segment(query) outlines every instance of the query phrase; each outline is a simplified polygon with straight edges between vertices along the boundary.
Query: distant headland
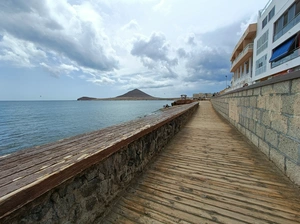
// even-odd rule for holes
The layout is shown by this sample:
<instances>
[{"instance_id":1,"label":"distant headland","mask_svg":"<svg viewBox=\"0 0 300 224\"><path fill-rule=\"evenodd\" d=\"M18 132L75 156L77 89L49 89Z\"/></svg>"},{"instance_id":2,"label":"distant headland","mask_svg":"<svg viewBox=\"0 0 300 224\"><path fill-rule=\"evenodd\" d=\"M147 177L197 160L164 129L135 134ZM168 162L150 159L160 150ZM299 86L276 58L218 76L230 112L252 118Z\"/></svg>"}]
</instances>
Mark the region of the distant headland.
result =
<instances>
[{"instance_id":1,"label":"distant headland","mask_svg":"<svg viewBox=\"0 0 300 224\"><path fill-rule=\"evenodd\" d=\"M122 95L116 97L110 98L100 98L88 97L84 96L77 99L77 100L81 101L88 100L174 100L177 98L162 98L154 97L138 89L134 89Z\"/></svg>"}]
</instances>

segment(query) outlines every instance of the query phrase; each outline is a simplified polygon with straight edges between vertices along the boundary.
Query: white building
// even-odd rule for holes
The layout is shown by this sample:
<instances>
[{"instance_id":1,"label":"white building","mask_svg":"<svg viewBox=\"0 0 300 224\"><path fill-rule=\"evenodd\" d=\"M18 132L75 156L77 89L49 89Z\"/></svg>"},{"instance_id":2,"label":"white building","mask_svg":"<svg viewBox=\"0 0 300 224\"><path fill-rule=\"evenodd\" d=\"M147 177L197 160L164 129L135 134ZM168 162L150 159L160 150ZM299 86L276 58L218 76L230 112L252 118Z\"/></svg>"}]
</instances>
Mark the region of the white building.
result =
<instances>
[{"instance_id":1,"label":"white building","mask_svg":"<svg viewBox=\"0 0 300 224\"><path fill-rule=\"evenodd\" d=\"M262 81L274 76L285 74L291 71L298 70L300 65L299 48L300 15L300 0L270 0L264 9L259 12L256 37L254 41L253 61L254 59L253 68L254 73L252 77L252 82Z\"/></svg>"},{"instance_id":2,"label":"white building","mask_svg":"<svg viewBox=\"0 0 300 224\"><path fill-rule=\"evenodd\" d=\"M264 9L260 10L258 17L257 24L250 24L236 46L232 54L231 59L232 64L231 69L233 73L231 90L242 87L244 85L250 85L256 82L262 81L278 75L283 75L300 69L300 52L299 48L300 44L300 0L270 0L267 4Z\"/></svg>"},{"instance_id":3,"label":"white building","mask_svg":"<svg viewBox=\"0 0 300 224\"><path fill-rule=\"evenodd\" d=\"M253 72L253 45L257 30L257 24L250 24L247 28L237 44L234 49L230 59L231 61L231 70L230 70L233 74L233 76L231 80L231 88L226 91L231 90L242 87L247 84L251 83L252 80L251 80Z\"/></svg>"}]
</instances>

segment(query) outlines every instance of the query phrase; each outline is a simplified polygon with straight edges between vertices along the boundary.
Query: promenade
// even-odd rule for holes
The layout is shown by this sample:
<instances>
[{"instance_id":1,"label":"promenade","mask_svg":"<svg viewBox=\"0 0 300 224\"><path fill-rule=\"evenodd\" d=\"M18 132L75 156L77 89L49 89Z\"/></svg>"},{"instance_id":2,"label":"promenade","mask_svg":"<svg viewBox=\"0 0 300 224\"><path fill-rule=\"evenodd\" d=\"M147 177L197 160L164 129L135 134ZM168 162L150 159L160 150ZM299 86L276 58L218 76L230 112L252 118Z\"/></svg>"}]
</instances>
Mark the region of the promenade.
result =
<instances>
[{"instance_id":1,"label":"promenade","mask_svg":"<svg viewBox=\"0 0 300 224\"><path fill-rule=\"evenodd\" d=\"M300 223L300 190L294 185L256 148L247 142L245 138L224 119L217 115L208 101L202 101L198 110L186 125L157 157L146 172L130 186L114 206L109 214L102 220L97 220L102 223L225 223L280 223L284 224L293 223Z\"/></svg>"}]
</instances>

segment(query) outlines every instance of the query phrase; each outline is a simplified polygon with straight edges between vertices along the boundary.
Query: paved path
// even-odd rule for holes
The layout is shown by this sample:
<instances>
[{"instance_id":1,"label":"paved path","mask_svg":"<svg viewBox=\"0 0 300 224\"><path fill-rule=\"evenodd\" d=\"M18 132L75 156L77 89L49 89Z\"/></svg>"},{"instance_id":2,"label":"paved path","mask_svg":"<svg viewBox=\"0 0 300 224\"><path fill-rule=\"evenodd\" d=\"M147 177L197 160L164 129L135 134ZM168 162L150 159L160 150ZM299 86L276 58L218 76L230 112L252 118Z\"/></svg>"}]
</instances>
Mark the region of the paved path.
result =
<instances>
[{"instance_id":1,"label":"paved path","mask_svg":"<svg viewBox=\"0 0 300 224\"><path fill-rule=\"evenodd\" d=\"M151 166L136 183L129 187L123 196L102 223L227 223L231 224L238 223L279 223L283 224L294 223L300 223L300 190L293 185L288 179L283 176L264 155L246 141L244 137L220 117L216 113L209 102L202 101L198 110L191 120L170 143Z\"/></svg>"}]
</instances>

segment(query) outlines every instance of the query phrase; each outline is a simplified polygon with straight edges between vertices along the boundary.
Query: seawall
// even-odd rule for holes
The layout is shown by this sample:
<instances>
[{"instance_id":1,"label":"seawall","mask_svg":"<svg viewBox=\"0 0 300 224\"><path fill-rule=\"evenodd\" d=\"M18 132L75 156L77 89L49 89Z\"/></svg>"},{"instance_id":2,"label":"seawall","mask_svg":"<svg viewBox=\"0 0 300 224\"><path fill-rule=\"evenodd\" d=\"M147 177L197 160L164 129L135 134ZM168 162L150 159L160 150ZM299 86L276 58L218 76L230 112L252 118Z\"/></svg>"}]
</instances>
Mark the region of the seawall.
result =
<instances>
[{"instance_id":1,"label":"seawall","mask_svg":"<svg viewBox=\"0 0 300 224\"><path fill-rule=\"evenodd\" d=\"M300 71L299 71L282 76L276 77L272 79L246 87L239 89L211 99L212 104L216 111L224 117L242 133L270 159L283 172L296 184L300 186Z\"/></svg>"},{"instance_id":2,"label":"seawall","mask_svg":"<svg viewBox=\"0 0 300 224\"><path fill-rule=\"evenodd\" d=\"M86 134L77 136L47 145L22 151L0 159L0 223L96 223L126 186L136 177L141 174L153 157L159 154L170 140L181 128L198 108L198 102L165 109L162 113L146 117Z\"/></svg>"}]
</instances>

